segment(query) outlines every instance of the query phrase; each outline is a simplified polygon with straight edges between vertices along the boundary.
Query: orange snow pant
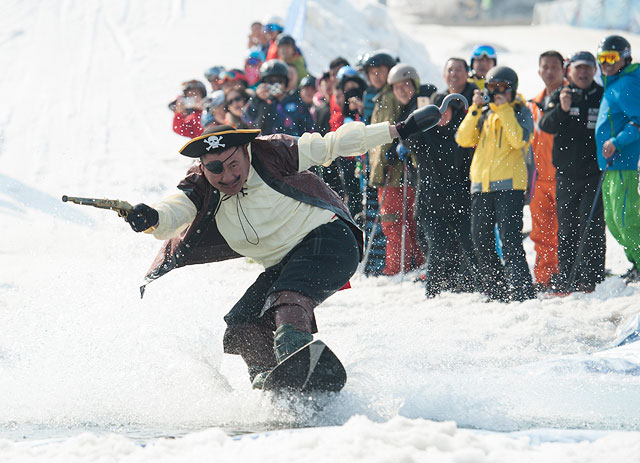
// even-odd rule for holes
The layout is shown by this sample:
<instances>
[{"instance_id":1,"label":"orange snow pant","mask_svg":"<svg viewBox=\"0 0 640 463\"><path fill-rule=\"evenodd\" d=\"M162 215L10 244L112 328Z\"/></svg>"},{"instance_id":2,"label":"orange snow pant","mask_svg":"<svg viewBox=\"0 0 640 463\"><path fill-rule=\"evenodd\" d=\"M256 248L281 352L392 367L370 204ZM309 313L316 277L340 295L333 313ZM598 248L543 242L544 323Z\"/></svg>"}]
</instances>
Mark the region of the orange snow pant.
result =
<instances>
[{"instance_id":1,"label":"orange snow pant","mask_svg":"<svg viewBox=\"0 0 640 463\"><path fill-rule=\"evenodd\" d=\"M556 192L556 180L548 181L537 179L529 207L531 212L532 226L530 237L533 242L536 255L534 270L535 279L538 284L549 285L551 276L558 272L558 241L557 237L558 227Z\"/></svg>"},{"instance_id":2,"label":"orange snow pant","mask_svg":"<svg viewBox=\"0 0 640 463\"><path fill-rule=\"evenodd\" d=\"M382 273L389 276L400 273L401 266L403 199L403 187L386 187L386 195L382 204L384 188L378 188L378 201L382 206L380 210L380 221L386 240L386 264ZM407 199L405 245L405 255L404 268L405 272L423 265L424 257L417 243L416 226L414 215L415 189L407 186Z\"/></svg>"}]
</instances>

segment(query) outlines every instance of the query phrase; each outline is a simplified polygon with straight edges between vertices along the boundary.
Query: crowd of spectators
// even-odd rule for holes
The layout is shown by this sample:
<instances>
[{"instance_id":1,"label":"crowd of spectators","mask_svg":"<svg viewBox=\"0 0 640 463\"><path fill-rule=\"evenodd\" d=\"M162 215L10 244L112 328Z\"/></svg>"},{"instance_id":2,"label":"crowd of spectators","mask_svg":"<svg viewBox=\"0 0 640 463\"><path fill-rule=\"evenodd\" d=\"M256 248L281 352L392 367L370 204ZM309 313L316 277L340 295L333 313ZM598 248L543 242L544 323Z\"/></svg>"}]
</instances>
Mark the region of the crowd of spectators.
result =
<instances>
[{"instance_id":1,"label":"crowd of spectators","mask_svg":"<svg viewBox=\"0 0 640 463\"><path fill-rule=\"evenodd\" d=\"M450 57L443 66L444 89L421 81L416 68L387 49L362 54L352 63L343 57L332 59L323 75L311 76L302 51L294 38L284 32L283 21L276 17L251 24L244 70L213 66L204 73L210 89L199 80L184 81L181 94L168 105L174 114L173 131L192 139L214 124L261 130L262 134L283 133L300 137L304 132L328 133L351 121L397 123L425 104L441 105L449 93L461 94L468 100L468 109L458 100L452 100L436 127L419 135L376 148L358 158L341 158L314 171L342 198L365 231L367 240L363 271L370 276L391 276L422 269L417 278L425 282L427 298L445 291L483 292L490 300L509 302L535 298L537 293L565 294L576 291L592 292L605 276L605 224L623 248L632 268L623 276L626 282L640 281L640 202L637 171L640 152L640 72L631 59L631 45L621 36L607 36L597 48L597 55L582 50L566 57L554 49L540 54L538 63L543 89L528 100L518 92L518 73L501 63L491 45L476 46L469 58ZM523 208L529 203L536 256L532 276L523 246ZM596 82L599 69L604 87Z\"/></svg>"}]
</instances>

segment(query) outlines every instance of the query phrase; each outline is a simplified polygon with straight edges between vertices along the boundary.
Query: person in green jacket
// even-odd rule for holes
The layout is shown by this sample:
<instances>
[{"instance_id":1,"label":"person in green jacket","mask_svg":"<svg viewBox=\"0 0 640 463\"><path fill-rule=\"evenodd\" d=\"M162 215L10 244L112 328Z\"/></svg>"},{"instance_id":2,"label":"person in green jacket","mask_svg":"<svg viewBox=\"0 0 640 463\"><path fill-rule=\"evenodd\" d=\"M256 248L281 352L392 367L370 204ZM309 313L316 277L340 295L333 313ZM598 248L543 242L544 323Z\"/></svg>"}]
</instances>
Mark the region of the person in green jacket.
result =
<instances>
[{"instance_id":1,"label":"person in green jacket","mask_svg":"<svg viewBox=\"0 0 640 463\"><path fill-rule=\"evenodd\" d=\"M287 64L294 66L297 72L297 81L293 87L297 87L303 78L309 75L308 70L307 72L305 61L296 45L295 39L289 35L280 35L277 40L278 52L278 57Z\"/></svg>"}]
</instances>

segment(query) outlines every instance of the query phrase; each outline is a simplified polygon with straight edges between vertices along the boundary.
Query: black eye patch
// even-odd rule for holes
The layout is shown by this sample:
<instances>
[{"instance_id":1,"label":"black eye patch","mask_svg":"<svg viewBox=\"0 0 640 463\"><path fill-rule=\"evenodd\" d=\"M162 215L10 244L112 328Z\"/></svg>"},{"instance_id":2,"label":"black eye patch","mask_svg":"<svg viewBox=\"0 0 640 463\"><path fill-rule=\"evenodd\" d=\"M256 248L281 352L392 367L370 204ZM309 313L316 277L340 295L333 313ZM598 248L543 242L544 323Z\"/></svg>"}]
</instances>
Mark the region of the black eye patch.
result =
<instances>
[{"instance_id":1,"label":"black eye patch","mask_svg":"<svg viewBox=\"0 0 640 463\"><path fill-rule=\"evenodd\" d=\"M218 175L222 173L224 169L223 164L236 153L237 149L241 147L239 145L228 157L221 161L217 160L211 161L203 165L206 169L214 174Z\"/></svg>"}]
</instances>

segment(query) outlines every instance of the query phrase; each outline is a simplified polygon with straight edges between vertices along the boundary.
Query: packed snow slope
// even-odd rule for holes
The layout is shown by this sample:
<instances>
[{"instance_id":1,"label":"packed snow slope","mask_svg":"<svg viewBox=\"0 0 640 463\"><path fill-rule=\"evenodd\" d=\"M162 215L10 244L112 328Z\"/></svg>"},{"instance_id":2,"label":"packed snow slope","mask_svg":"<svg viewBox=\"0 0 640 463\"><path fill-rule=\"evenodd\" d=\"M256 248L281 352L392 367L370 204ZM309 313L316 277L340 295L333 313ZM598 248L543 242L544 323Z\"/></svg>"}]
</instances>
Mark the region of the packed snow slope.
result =
<instances>
[{"instance_id":1,"label":"packed snow slope","mask_svg":"<svg viewBox=\"0 0 640 463\"><path fill-rule=\"evenodd\" d=\"M262 269L243 259L176 270L150 286L142 301L137 289L161 242L133 232L115 213L60 202L61 195L104 197L151 203L172 192L190 163L176 152L187 140L172 133L167 103L178 93L181 81L201 77L204 69L215 64L239 66L243 61L250 22L275 14L285 16L288 2L239 1L222 5L202 0L140 2L54 0L47 2L5 0L0 21L0 341L0 461L86 461L102 457L116 461L201 461L216 453L222 461L247 461L251 455L267 455L263 460L324 461L424 461L428 454L440 461L606 461L631 461L640 454L640 351L636 342L607 351L622 324L638 313L640 285L625 286L616 276L605 280L594 293L508 305L484 303L481 295L448 294L426 301L422 287L411 280L353 277L353 289L337 293L317 310L320 336L344 361L350 380L338 396L289 402L251 390L242 360L222 354L223 316ZM301 45L311 69L317 75L336 54L354 60L358 54L385 46L419 68L422 79L442 86L441 71L447 56L466 56L479 39L497 45L501 61L520 72L523 93L529 98L542 87L536 73L538 53L553 47L565 53L582 48L594 50L604 32L561 27L449 28L410 24L407 18L368 0L308 2L307 30ZM620 274L629 267L618 244L608 239L607 267ZM240 438L229 436L243 432L319 426L337 427L275 432ZM187 434L186 438L173 441L154 437ZM529 263L534 261L531 242L525 241ZM516 432L506 435L459 429ZM634 48L640 51L640 38L630 36ZM146 448L135 442L152 439Z\"/></svg>"}]
</instances>

